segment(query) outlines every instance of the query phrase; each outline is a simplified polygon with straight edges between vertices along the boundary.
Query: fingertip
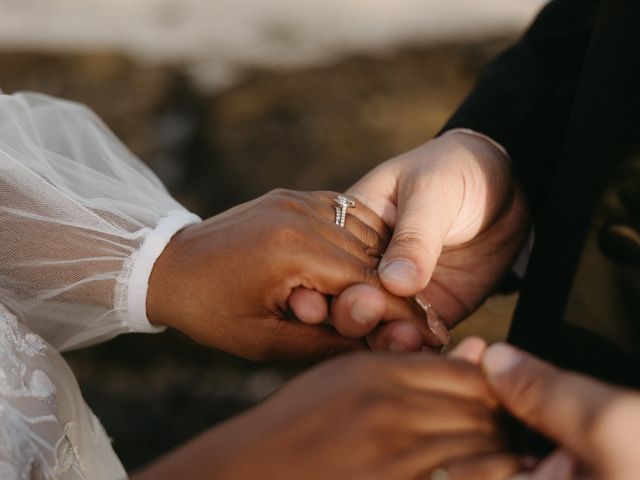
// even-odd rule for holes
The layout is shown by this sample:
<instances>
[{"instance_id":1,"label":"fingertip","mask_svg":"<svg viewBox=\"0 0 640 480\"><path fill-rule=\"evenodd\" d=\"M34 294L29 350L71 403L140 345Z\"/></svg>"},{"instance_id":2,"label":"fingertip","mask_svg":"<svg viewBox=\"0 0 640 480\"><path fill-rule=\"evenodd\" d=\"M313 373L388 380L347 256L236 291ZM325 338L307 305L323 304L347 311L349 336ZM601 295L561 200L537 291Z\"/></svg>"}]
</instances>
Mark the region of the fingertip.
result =
<instances>
[{"instance_id":1,"label":"fingertip","mask_svg":"<svg viewBox=\"0 0 640 480\"><path fill-rule=\"evenodd\" d=\"M380 290L370 285L364 284L357 284L346 289L332 302L331 311L331 323L337 331L343 335L356 338L363 337L372 331L383 318L386 310L385 296Z\"/></svg>"},{"instance_id":2,"label":"fingertip","mask_svg":"<svg viewBox=\"0 0 640 480\"><path fill-rule=\"evenodd\" d=\"M381 282L388 291L396 295L405 297L412 296L426 286L426 282L421 282L418 273L418 269L415 262L409 259L401 258L388 259L383 257L378 268L378 271Z\"/></svg>"},{"instance_id":3,"label":"fingertip","mask_svg":"<svg viewBox=\"0 0 640 480\"><path fill-rule=\"evenodd\" d=\"M395 353L412 352L417 352L421 351L424 345L422 335L416 326L408 322L396 321L384 325L379 329L367 338L367 340L372 350L380 352L391 352Z\"/></svg>"},{"instance_id":4,"label":"fingertip","mask_svg":"<svg viewBox=\"0 0 640 480\"><path fill-rule=\"evenodd\" d=\"M299 320L306 324L315 325L323 323L328 315L328 303L326 297L319 292L302 287L298 287L293 290L288 300L289 306Z\"/></svg>"},{"instance_id":5,"label":"fingertip","mask_svg":"<svg viewBox=\"0 0 640 480\"><path fill-rule=\"evenodd\" d=\"M487 348L487 343L481 338L476 336L472 336L464 339L461 343L451 350L448 354L449 357L457 359L464 360L477 365L481 362L484 353Z\"/></svg>"},{"instance_id":6,"label":"fingertip","mask_svg":"<svg viewBox=\"0 0 640 480\"><path fill-rule=\"evenodd\" d=\"M507 375L520 363L525 359L522 352L504 343L496 343L487 348L481 360L481 364L490 381L494 382L499 378Z\"/></svg>"}]
</instances>

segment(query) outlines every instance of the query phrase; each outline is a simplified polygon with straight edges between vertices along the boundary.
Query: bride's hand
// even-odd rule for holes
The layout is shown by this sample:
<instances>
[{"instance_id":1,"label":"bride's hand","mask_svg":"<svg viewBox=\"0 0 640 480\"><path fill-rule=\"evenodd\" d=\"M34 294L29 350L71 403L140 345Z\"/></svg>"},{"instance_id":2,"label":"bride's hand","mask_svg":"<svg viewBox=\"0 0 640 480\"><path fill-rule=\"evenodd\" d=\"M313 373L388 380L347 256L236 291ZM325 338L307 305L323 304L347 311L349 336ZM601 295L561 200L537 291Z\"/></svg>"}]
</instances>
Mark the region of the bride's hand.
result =
<instances>
[{"instance_id":1,"label":"bride's hand","mask_svg":"<svg viewBox=\"0 0 640 480\"><path fill-rule=\"evenodd\" d=\"M389 233L381 220L363 205L350 209L344 230L335 224L334 193L328 192L307 193L278 190L229 210L202 223L188 227L175 236L158 260L151 275L147 305L148 314L151 322L176 328L200 342L250 359L285 358L319 358L334 352L362 348L361 340L345 338L327 325L308 325L287 319L288 299L293 290L301 286L326 295L337 295L349 286L364 283L382 290L376 271L376 266L389 238ZM384 292L384 307L388 319L415 322L422 314L408 302Z\"/></svg>"}]
</instances>

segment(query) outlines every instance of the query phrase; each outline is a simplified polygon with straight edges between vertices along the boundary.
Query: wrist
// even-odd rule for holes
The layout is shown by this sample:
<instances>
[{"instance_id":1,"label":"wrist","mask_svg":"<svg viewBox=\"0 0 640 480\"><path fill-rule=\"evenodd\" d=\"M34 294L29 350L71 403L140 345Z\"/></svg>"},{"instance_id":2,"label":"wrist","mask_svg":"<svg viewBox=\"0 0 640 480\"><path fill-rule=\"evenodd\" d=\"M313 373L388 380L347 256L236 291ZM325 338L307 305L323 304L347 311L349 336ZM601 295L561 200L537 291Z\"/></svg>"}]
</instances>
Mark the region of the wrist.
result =
<instances>
[{"instance_id":1,"label":"wrist","mask_svg":"<svg viewBox=\"0 0 640 480\"><path fill-rule=\"evenodd\" d=\"M161 221L155 229L148 236L140 250L133 268L129 294L130 315L155 327L173 327L174 314L171 309L180 295L177 289L178 285L175 280L179 277L178 267L180 263L176 258L176 253L181 242L181 234L191 225L200 222L200 218L185 211L175 215L170 215Z\"/></svg>"},{"instance_id":2,"label":"wrist","mask_svg":"<svg viewBox=\"0 0 640 480\"><path fill-rule=\"evenodd\" d=\"M455 129L448 130L443 133L442 136L449 135L457 135L476 138L493 147L497 150L496 155L499 151L507 160L510 160L510 157L506 149L498 142L489 136L474 130L466 128L453 128Z\"/></svg>"},{"instance_id":3,"label":"wrist","mask_svg":"<svg viewBox=\"0 0 640 480\"><path fill-rule=\"evenodd\" d=\"M476 132L472 130L462 129L455 129L446 132L439 138L444 141L453 142L456 146L467 154L469 158L473 160L473 164L480 166L483 170L490 169L492 174L499 176L496 178L511 178L511 160L505 149L499 144L485 135Z\"/></svg>"},{"instance_id":4,"label":"wrist","mask_svg":"<svg viewBox=\"0 0 640 480\"><path fill-rule=\"evenodd\" d=\"M447 158L451 162L453 174L463 186L456 221L448 234L447 241L455 243L462 240L466 241L475 237L478 233L492 225L513 202L518 186L513 175L510 159L502 148L482 134L462 129L447 131L437 139L444 142L445 150L450 153Z\"/></svg>"}]
</instances>

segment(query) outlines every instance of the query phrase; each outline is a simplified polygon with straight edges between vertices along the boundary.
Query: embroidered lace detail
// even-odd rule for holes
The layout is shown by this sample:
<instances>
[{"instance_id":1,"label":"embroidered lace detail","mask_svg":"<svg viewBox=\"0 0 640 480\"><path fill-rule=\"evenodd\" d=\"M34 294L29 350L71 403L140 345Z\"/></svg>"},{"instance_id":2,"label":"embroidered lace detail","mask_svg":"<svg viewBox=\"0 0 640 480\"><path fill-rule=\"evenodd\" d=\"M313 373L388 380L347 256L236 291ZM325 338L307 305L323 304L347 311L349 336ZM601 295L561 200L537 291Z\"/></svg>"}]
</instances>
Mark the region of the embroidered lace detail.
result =
<instances>
[{"instance_id":1,"label":"embroidered lace detail","mask_svg":"<svg viewBox=\"0 0 640 480\"><path fill-rule=\"evenodd\" d=\"M28 331L13 315L0 305L0 478L25 480L38 479L46 480L64 478L84 479L76 448L70 440L73 424L69 422L63 429L58 419L55 384L45 370L51 366L49 357L54 353L40 337Z\"/></svg>"}]
</instances>

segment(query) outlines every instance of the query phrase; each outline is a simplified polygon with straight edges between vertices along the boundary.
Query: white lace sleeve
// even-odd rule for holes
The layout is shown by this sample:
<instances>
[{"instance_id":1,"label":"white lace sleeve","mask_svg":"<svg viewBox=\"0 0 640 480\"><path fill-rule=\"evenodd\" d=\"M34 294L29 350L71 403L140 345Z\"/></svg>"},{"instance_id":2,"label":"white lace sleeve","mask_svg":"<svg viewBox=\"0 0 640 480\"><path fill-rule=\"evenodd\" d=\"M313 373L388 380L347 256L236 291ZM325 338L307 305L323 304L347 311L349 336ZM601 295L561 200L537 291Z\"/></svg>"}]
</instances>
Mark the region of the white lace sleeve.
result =
<instances>
[{"instance_id":1,"label":"white lace sleeve","mask_svg":"<svg viewBox=\"0 0 640 480\"><path fill-rule=\"evenodd\" d=\"M168 241L180 228L201 220L176 202L153 173L127 150L92 112L81 105L37 94L0 95L0 301L23 318L29 327L59 351L93 344L125 332L149 332L161 330L147 321L145 305L148 280L154 263Z\"/></svg>"},{"instance_id":2,"label":"white lace sleeve","mask_svg":"<svg viewBox=\"0 0 640 480\"><path fill-rule=\"evenodd\" d=\"M126 473L114 452L104 429L85 403L73 374L61 355L0 305L0 478L4 480L117 480L127 478Z\"/></svg>"}]
</instances>

